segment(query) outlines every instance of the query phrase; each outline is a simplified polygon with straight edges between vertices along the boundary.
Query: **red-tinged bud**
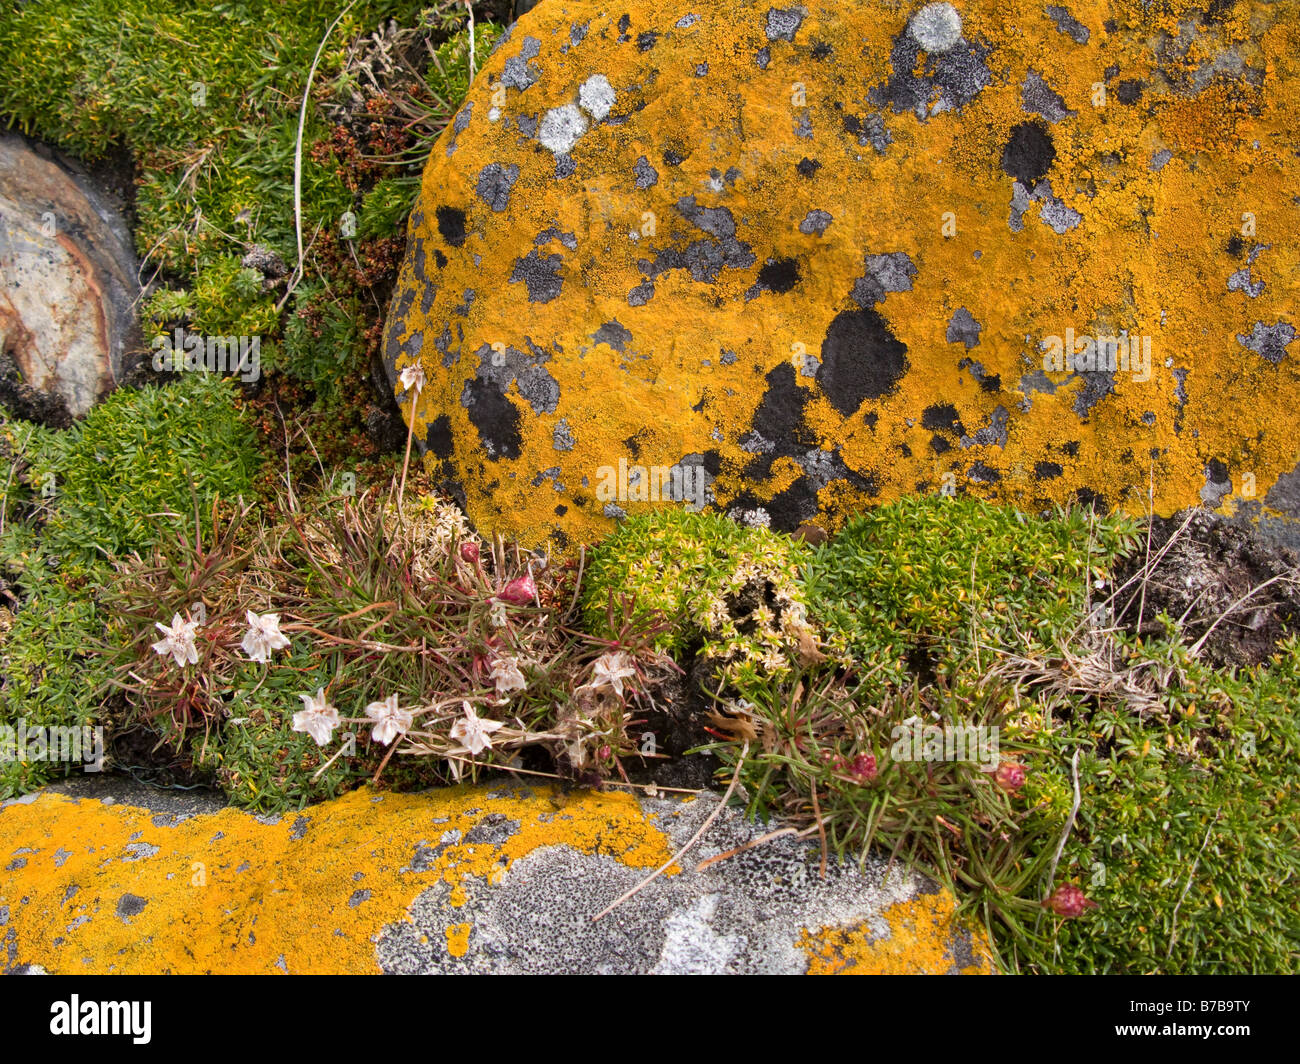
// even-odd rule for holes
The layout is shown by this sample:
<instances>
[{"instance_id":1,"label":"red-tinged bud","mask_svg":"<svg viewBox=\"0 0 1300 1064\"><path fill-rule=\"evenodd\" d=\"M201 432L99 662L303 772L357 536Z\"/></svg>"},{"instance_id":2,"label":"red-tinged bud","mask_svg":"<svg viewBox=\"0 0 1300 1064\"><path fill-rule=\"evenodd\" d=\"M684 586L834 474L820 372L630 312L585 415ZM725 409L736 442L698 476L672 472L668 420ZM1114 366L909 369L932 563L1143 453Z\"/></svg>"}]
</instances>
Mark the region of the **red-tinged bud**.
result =
<instances>
[{"instance_id":1,"label":"red-tinged bud","mask_svg":"<svg viewBox=\"0 0 1300 1064\"><path fill-rule=\"evenodd\" d=\"M460 544L459 552L461 559L472 564L478 564L480 557L480 549L478 544L472 541L467 541Z\"/></svg>"},{"instance_id":2,"label":"red-tinged bud","mask_svg":"<svg viewBox=\"0 0 1300 1064\"><path fill-rule=\"evenodd\" d=\"M875 779L877 775L877 765L875 756L871 754L863 754L855 757L849 768L849 774L860 782L868 782Z\"/></svg>"},{"instance_id":3,"label":"red-tinged bud","mask_svg":"<svg viewBox=\"0 0 1300 1064\"><path fill-rule=\"evenodd\" d=\"M1003 761L998 764L994 777L995 783L1004 790L1010 793L1015 793L1023 786L1026 780L1026 770L1023 764L1012 761Z\"/></svg>"},{"instance_id":4,"label":"red-tinged bud","mask_svg":"<svg viewBox=\"0 0 1300 1064\"><path fill-rule=\"evenodd\" d=\"M598 750L597 759L603 762L609 760L612 755L611 746L605 745Z\"/></svg>"},{"instance_id":5,"label":"red-tinged bud","mask_svg":"<svg viewBox=\"0 0 1300 1064\"><path fill-rule=\"evenodd\" d=\"M517 605L528 605L534 603L537 593L537 587L530 572L509 582L497 596L500 600Z\"/></svg>"},{"instance_id":6,"label":"red-tinged bud","mask_svg":"<svg viewBox=\"0 0 1300 1064\"><path fill-rule=\"evenodd\" d=\"M1086 898L1082 890L1078 886L1071 884L1061 884L1043 903L1043 907L1064 918L1074 918L1079 916L1087 909L1097 907L1096 903Z\"/></svg>"}]
</instances>

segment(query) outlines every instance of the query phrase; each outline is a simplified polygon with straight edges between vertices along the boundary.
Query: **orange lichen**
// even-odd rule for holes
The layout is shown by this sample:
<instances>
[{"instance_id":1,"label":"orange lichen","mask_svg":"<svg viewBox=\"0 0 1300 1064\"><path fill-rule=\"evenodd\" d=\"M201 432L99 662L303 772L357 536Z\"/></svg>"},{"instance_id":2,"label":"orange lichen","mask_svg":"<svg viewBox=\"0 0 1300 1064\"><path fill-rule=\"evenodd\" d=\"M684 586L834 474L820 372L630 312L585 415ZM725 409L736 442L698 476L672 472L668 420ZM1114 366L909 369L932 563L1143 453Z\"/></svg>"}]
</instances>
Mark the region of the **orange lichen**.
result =
<instances>
[{"instance_id":1,"label":"orange lichen","mask_svg":"<svg viewBox=\"0 0 1300 1064\"><path fill-rule=\"evenodd\" d=\"M993 970L983 936L969 931L954 920L954 907L950 894L924 894L912 900L896 904L882 914L889 927L889 933L882 937L865 925L845 928L824 928L815 932L806 932L799 943L809 958L808 974L922 974L951 971L967 974L987 974ZM954 948L958 940L966 937L975 962L959 968Z\"/></svg>"},{"instance_id":2,"label":"orange lichen","mask_svg":"<svg viewBox=\"0 0 1300 1064\"><path fill-rule=\"evenodd\" d=\"M666 837L627 795L589 793L556 812L544 787L526 795L490 797L484 788L457 788L417 795L379 794L366 789L304 811L305 825L292 814L271 825L235 809L159 827L149 811L48 794L1 811L0 907L8 907L16 952L57 973L354 973L377 972L374 938L431 884L491 878L538 847L558 844L610 856L635 869L657 868L670 854ZM489 813L519 822L519 830L500 844L464 842L463 836ZM447 930L453 956L469 947L469 924ZM451 831L462 838L414 866L417 846L435 847Z\"/></svg>"},{"instance_id":3,"label":"orange lichen","mask_svg":"<svg viewBox=\"0 0 1300 1064\"><path fill-rule=\"evenodd\" d=\"M800 446L833 450L865 482L809 477L829 528L866 504L944 485L1026 506L1065 501L1084 490L1131 511L1146 510L1150 480L1158 513L1198 504L1210 461L1224 462L1233 486L1223 506L1258 500L1296 463L1300 351L1271 362L1237 341L1257 323L1290 322L1300 281L1297 212L1300 29L1283 6L1241 2L1209 24L1132 3L1073 0L1067 8L1092 34L1083 45L1060 32L1038 3L958 2L965 40L986 44L990 82L961 107L918 116L869 102L891 73L890 52L911 11L895 3L807 0L795 41L767 39L764 8L717 4L683 27L677 3L645 0L622 33L618 13L587 2L544 3L523 19L479 74L462 117L433 148L395 306L389 344L400 370L416 349L430 380L414 414L419 438L435 425L479 527L508 533L570 551L612 528L594 489L600 467L615 466L636 437L636 462L668 466L689 454L716 454L716 501L724 508L748 491L763 504L801 478L802 451L756 476L746 446L771 371L821 355L831 321L848 309L867 254L905 253L917 270L911 290L891 291L874 307L892 336L907 345L907 367L894 388L844 413L816 377L796 370L792 385L805 410ZM1040 342L1069 330L1150 337L1151 379L1117 372L1111 392L1077 409L1085 381L1043 371ZM691 195L700 208L726 208L755 260L703 284L680 266L657 272L651 301L630 306L629 290L645 278L640 263L705 236L678 208ZM492 344L544 368L560 391L553 410L524 396L517 372L506 370L494 423L518 415L518 452L486 457L466 396L494 371ZM1081 219L1057 233L1041 199L1027 204L1019 232L1009 227L1013 181L1000 162L1010 130L1032 121L1052 137L1051 195ZM557 158L527 133L531 121L578 99L578 86L599 71L615 89L614 125L593 121L568 154L575 174L556 179ZM1024 86L1033 71L1072 113L1052 124L1024 107ZM532 301L518 263L531 252L555 265L555 297ZM749 294L767 261L796 261L800 278L789 292ZM496 211L478 189L484 166L518 167L506 206ZM882 151L845 134L845 120L880 115L892 140ZM951 406L965 433L933 448L926 410ZM528 37L541 43L527 63L538 75L524 90L501 80ZM983 327L977 347L947 339L948 324L965 307ZM1226 282L1259 247L1252 274L1266 285L1253 299ZM438 208L464 211L464 236L441 233ZM610 321L632 336L622 350L592 335ZM812 208L834 216L822 236L799 230ZM643 155L658 179L639 189L631 168ZM1000 407L1009 414L1005 440L986 432ZM1260 84L1228 70L1236 63L1267 73ZM570 24L590 21L585 39L572 43ZM803 157L821 164L812 177L795 171ZM834 60L814 54L818 40L834 47ZM627 512L657 504L621 499Z\"/></svg>"}]
</instances>

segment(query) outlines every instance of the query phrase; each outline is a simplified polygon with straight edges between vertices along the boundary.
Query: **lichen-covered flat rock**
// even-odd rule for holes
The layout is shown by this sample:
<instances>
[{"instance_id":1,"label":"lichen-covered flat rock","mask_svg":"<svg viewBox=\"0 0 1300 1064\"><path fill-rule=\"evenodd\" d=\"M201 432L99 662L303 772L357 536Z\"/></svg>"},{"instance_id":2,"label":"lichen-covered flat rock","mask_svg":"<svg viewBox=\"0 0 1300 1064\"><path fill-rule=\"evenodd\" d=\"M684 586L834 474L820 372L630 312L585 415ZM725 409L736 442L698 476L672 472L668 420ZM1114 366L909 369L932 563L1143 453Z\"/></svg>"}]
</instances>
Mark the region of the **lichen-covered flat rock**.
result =
<instances>
[{"instance_id":1,"label":"lichen-covered flat rock","mask_svg":"<svg viewBox=\"0 0 1300 1064\"><path fill-rule=\"evenodd\" d=\"M1085 0L909 4L812 0L799 4L546 1L512 27L431 155L389 317L385 353L396 391L432 464L459 485L477 524L566 551L605 534L620 514L667 501L718 508L789 530L814 517L830 527L864 504L913 492L970 492L1033 507L1076 499L1144 511L1150 489L1158 512L1199 504L1294 517L1294 492L1270 490L1297 466L1300 398L1294 313L1300 273L1300 17L1294 3ZM412 404L396 375L419 361L429 382Z\"/></svg>"},{"instance_id":2,"label":"lichen-covered flat rock","mask_svg":"<svg viewBox=\"0 0 1300 1064\"><path fill-rule=\"evenodd\" d=\"M952 896L880 857L831 865L822 879L816 844L782 837L698 870L697 863L758 839L769 829L727 809L684 861L598 922L592 918L649 875L692 837L716 807L717 798L650 797L507 787L477 787L403 795L362 790L279 819L237 811L160 810L47 792L0 806L0 972L101 973L805 973L979 973L991 970L984 941L954 918Z\"/></svg>"}]
</instances>

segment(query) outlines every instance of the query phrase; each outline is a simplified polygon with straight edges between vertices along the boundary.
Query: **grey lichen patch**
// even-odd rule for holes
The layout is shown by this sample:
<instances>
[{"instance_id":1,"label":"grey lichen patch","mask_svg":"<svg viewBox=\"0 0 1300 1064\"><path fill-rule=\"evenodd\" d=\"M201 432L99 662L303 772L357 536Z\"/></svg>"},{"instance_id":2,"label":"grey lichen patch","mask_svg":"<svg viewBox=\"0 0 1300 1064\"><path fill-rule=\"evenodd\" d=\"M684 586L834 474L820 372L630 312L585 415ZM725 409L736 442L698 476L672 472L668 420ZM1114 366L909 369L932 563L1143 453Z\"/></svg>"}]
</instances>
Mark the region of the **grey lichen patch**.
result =
<instances>
[{"instance_id":1,"label":"grey lichen patch","mask_svg":"<svg viewBox=\"0 0 1300 1064\"><path fill-rule=\"evenodd\" d=\"M553 443L553 449L560 452L572 451L576 445L576 440L568 423L567 419L561 419L554 428L552 433Z\"/></svg>"},{"instance_id":2,"label":"grey lichen patch","mask_svg":"<svg viewBox=\"0 0 1300 1064\"><path fill-rule=\"evenodd\" d=\"M1255 322L1250 335L1237 334L1236 340L1244 347L1255 352L1271 363L1279 364L1286 353L1286 347L1296 338L1296 331L1289 323L1280 321L1268 327L1263 322Z\"/></svg>"},{"instance_id":3,"label":"grey lichen patch","mask_svg":"<svg viewBox=\"0 0 1300 1064\"><path fill-rule=\"evenodd\" d=\"M1037 183L1031 193L1019 180L1014 181L1010 208L1009 227L1012 232L1023 231L1023 215L1033 201L1040 203L1039 220L1059 234L1064 234L1079 225L1082 220L1082 215L1062 202L1052 191L1050 180L1045 178Z\"/></svg>"},{"instance_id":4,"label":"grey lichen patch","mask_svg":"<svg viewBox=\"0 0 1300 1064\"><path fill-rule=\"evenodd\" d=\"M799 8L783 9L770 8L767 13L765 32L769 41L784 41L793 43L804 18L805 12Z\"/></svg>"},{"instance_id":5,"label":"grey lichen patch","mask_svg":"<svg viewBox=\"0 0 1300 1064\"><path fill-rule=\"evenodd\" d=\"M632 341L633 335L615 319L600 326L592 336L592 340L598 344L605 344L622 354L626 349L626 345Z\"/></svg>"},{"instance_id":6,"label":"grey lichen patch","mask_svg":"<svg viewBox=\"0 0 1300 1064\"><path fill-rule=\"evenodd\" d=\"M528 402L536 414L549 414L555 412L560 396L560 385L544 366L550 355L526 338L527 352L511 347L499 352L484 344L476 352L479 362L475 377L467 381L461 395L461 405L472 411L476 404L481 404L488 395L504 397L513 381L520 396Z\"/></svg>"},{"instance_id":7,"label":"grey lichen patch","mask_svg":"<svg viewBox=\"0 0 1300 1064\"><path fill-rule=\"evenodd\" d=\"M960 442L963 447L982 446L992 445L1005 448L1008 438L1008 426L1009 414L1005 407L998 405L991 414L989 424L979 429L971 436L963 436Z\"/></svg>"},{"instance_id":8,"label":"grey lichen patch","mask_svg":"<svg viewBox=\"0 0 1300 1064\"><path fill-rule=\"evenodd\" d=\"M818 209L809 211L799 226L799 231L807 235L822 235L833 221L833 217L829 212Z\"/></svg>"},{"instance_id":9,"label":"grey lichen patch","mask_svg":"<svg viewBox=\"0 0 1300 1064\"><path fill-rule=\"evenodd\" d=\"M1090 37L1090 30L1072 15L1066 7L1048 4L1045 8L1045 13L1054 23L1058 32L1070 36L1077 44L1086 44Z\"/></svg>"},{"instance_id":10,"label":"grey lichen patch","mask_svg":"<svg viewBox=\"0 0 1300 1064\"><path fill-rule=\"evenodd\" d=\"M543 115L538 127L537 138L540 143L558 157L568 155L588 129L587 119L577 105L569 103L549 110Z\"/></svg>"},{"instance_id":11,"label":"grey lichen patch","mask_svg":"<svg viewBox=\"0 0 1300 1064\"><path fill-rule=\"evenodd\" d=\"M559 254L542 255L536 247L525 256L517 260L510 279L511 283L524 282L527 288L529 301L533 303L547 303L559 297L562 290L562 278L558 275L562 261Z\"/></svg>"},{"instance_id":12,"label":"grey lichen patch","mask_svg":"<svg viewBox=\"0 0 1300 1064\"><path fill-rule=\"evenodd\" d=\"M1232 493L1232 482L1226 466L1216 458L1206 465L1204 472L1206 482L1200 491L1200 497L1205 504L1211 507L1216 507L1221 503L1222 499Z\"/></svg>"},{"instance_id":13,"label":"grey lichen patch","mask_svg":"<svg viewBox=\"0 0 1300 1064\"><path fill-rule=\"evenodd\" d=\"M908 33L922 49L931 54L944 53L952 50L960 41L962 33L962 22L959 14L952 4L944 2L926 4L908 22Z\"/></svg>"},{"instance_id":14,"label":"grey lichen patch","mask_svg":"<svg viewBox=\"0 0 1300 1064\"><path fill-rule=\"evenodd\" d=\"M593 74L581 85L579 91L579 105L597 121L602 121L608 116L616 101L617 95L605 74Z\"/></svg>"},{"instance_id":15,"label":"grey lichen patch","mask_svg":"<svg viewBox=\"0 0 1300 1064\"><path fill-rule=\"evenodd\" d=\"M541 42L536 38L527 35L517 56L506 59L500 79L502 85L522 91L526 90L540 78L541 72L537 66L528 62L539 55Z\"/></svg>"},{"instance_id":16,"label":"grey lichen patch","mask_svg":"<svg viewBox=\"0 0 1300 1064\"><path fill-rule=\"evenodd\" d=\"M1168 149L1161 149L1154 153L1149 163L1149 169L1154 172L1159 172L1173 157L1173 153Z\"/></svg>"},{"instance_id":17,"label":"grey lichen patch","mask_svg":"<svg viewBox=\"0 0 1300 1064\"><path fill-rule=\"evenodd\" d=\"M1068 108L1063 98L1051 88L1042 76L1037 71L1030 69L1021 87L1022 97L1022 108L1027 112L1037 114L1054 124L1065 118L1075 115L1075 111Z\"/></svg>"},{"instance_id":18,"label":"grey lichen patch","mask_svg":"<svg viewBox=\"0 0 1300 1064\"><path fill-rule=\"evenodd\" d=\"M961 307L952 315L945 334L947 342L951 343L962 342L967 350L979 345L982 326L967 308Z\"/></svg>"},{"instance_id":19,"label":"grey lichen patch","mask_svg":"<svg viewBox=\"0 0 1300 1064\"><path fill-rule=\"evenodd\" d=\"M118 918L122 919L124 923L129 923L131 918L140 914L148 904L148 899L129 893L124 893L117 902L115 911Z\"/></svg>"},{"instance_id":20,"label":"grey lichen patch","mask_svg":"<svg viewBox=\"0 0 1300 1064\"><path fill-rule=\"evenodd\" d=\"M1232 291L1241 291L1249 298L1258 298L1263 292L1266 286L1263 280L1252 281L1251 270L1259 254L1272 245L1256 245L1249 254L1246 266L1230 275L1227 280L1227 290Z\"/></svg>"},{"instance_id":21,"label":"grey lichen patch","mask_svg":"<svg viewBox=\"0 0 1300 1064\"><path fill-rule=\"evenodd\" d=\"M868 254L865 258L866 274L856 282L851 296L862 308L867 309L884 300L886 293L912 290L912 279L917 273L917 268L908 255L902 251L882 254Z\"/></svg>"},{"instance_id":22,"label":"grey lichen patch","mask_svg":"<svg viewBox=\"0 0 1300 1064\"><path fill-rule=\"evenodd\" d=\"M452 123L453 134L449 141L445 154L449 157L453 155L457 146L457 136L467 128L471 120L474 105L474 101L467 101L456 115Z\"/></svg>"},{"instance_id":23,"label":"grey lichen patch","mask_svg":"<svg viewBox=\"0 0 1300 1064\"><path fill-rule=\"evenodd\" d=\"M649 161L645 155L641 155L633 166L633 173L637 189L645 189L657 184L659 177L658 171Z\"/></svg>"},{"instance_id":24,"label":"grey lichen patch","mask_svg":"<svg viewBox=\"0 0 1300 1064\"><path fill-rule=\"evenodd\" d=\"M384 972L461 973L801 973L809 961L800 944L804 932L830 927L864 926L874 937L887 938L893 930L883 913L931 888L919 877L872 854L864 861L830 862L823 879L815 846L786 837L740 853L703 872L687 871L653 880L629 903L599 922L591 917L646 877L645 869L630 868L607 854L585 855L566 845L545 846L511 863L501 876L471 881L464 904L453 908L448 883L433 884L410 906L406 918L389 925L379 937L375 955ZM643 808L669 836L669 848L676 850L694 834L714 808L714 799L687 803L664 799L642 799ZM698 857L705 858L745 846L766 829L727 809L699 842ZM445 929L452 922L471 925L467 951L457 958L448 950Z\"/></svg>"},{"instance_id":25,"label":"grey lichen patch","mask_svg":"<svg viewBox=\"0 0 1300 1064\"><path fill-rule=\"evenodd\" d=\"M500 213L506 211L509 205L510 193L520 174L520 168L514 164L504 165L494 162L488 164L480 171L476 185L476 192L480 199L495 212Z\"/></svg>"}]
</instances>

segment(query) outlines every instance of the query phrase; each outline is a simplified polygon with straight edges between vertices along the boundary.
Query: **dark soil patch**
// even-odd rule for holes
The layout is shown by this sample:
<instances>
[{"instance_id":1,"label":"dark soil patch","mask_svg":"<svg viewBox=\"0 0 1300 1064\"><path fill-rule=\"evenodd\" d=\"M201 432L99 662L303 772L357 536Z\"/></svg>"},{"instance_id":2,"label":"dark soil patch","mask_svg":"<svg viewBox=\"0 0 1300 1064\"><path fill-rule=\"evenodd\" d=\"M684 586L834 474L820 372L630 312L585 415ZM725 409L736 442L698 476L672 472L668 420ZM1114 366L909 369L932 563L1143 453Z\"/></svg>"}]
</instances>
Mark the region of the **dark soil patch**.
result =
<instances>
[{"instance_id":1,"label":"dark soil patch","mask_svg":"<svg viewBox=\"0 0 1300 1064\"><path fill-rule=\"evenodd\" d=\"M1161 560L1151 567L1143 596L1140 578L1116 600L1117 623L1132 633L1155 634L1163 630L1156 618L1162 611L1181 623L1185 642L1193 645L1208 632L1200 656L1216 666L1249 666L1268 662L1278 641L1300 630L1300 556L1287 549L1272 545L1252 527L1234 523L1207 511L1197 512L1180 534L1186 514L1153 521L1150 556ZM1145 542L1117 568L1117 587L1142 570L1147 556Z\"/></svg>"}]
</instances>

